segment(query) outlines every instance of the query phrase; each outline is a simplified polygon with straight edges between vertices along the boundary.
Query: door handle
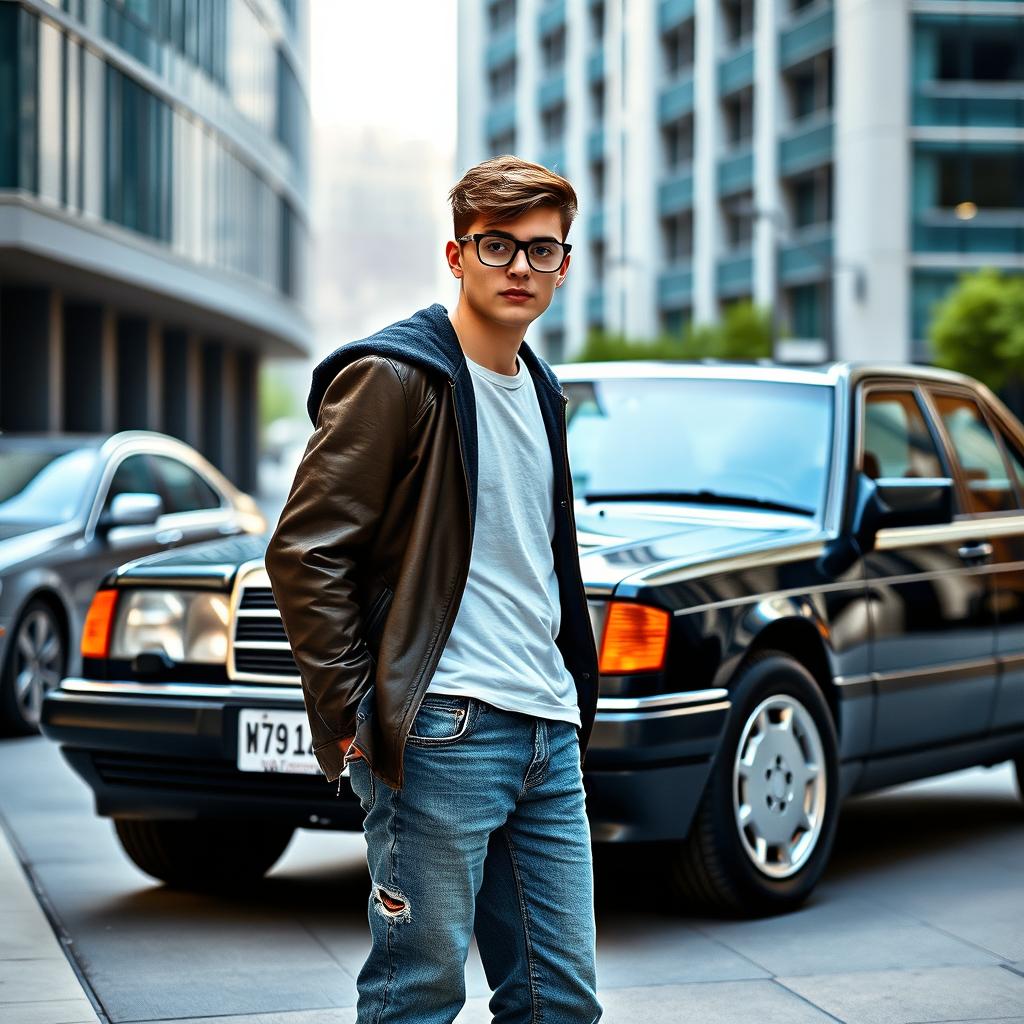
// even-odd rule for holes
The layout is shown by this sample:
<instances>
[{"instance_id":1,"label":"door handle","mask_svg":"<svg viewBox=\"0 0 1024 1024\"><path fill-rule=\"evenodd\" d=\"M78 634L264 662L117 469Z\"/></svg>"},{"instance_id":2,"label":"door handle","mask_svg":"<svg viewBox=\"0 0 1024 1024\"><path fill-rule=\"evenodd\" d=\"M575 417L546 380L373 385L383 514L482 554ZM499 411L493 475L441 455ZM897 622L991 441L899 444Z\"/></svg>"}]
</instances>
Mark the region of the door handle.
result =
<instances>
[{"instance_id":1,"label":"door handle","mask_svg":"<svg viewBox=\"0 0 1024 1024\"><path fill-rule=\"evenodd\" d=\"M183 538L183 533L181 529L177 528L170 528L158 532L155 536L155 540L161 544L173 544L179 541Z\"/></svg>"},{"instance_id":2,"label":"door handle","mask_svg":"<svg viewBox=\"0 0 1024 1024\"><path fill-rule=\"evenodd\" d=\"M969 543L960 546L957 550L960 557L966 560L985 559L991 556L993 549L991 543L984 541Z\"/></svg>"}]
</instances>

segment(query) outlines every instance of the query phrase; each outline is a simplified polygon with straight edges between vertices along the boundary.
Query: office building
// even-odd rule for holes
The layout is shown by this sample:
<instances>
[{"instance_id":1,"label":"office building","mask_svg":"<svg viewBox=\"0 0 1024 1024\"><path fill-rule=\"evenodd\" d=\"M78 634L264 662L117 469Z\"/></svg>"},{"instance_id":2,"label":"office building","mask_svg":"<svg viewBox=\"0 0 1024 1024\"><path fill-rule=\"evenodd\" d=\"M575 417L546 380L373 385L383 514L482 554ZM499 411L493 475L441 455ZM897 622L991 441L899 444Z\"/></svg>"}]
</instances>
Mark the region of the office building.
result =
<instances>
[{"instance_id":1,"label":"office building","mask_svg":"<svg viewBox=\"0 0 1024 1024\"><path fill-rule=\"evenodd\" d=\"M459 171L497 153L512 152L550 167L571 179L581 199L569 279L539 323L547 356L571 356L592 324L640 338L718 319L726 303L746 298L775 311L780 358L879 358L927 361L930 311L963 271L989 264L1024 272L1024 3L1008 0L463 0L459 20Z\"/></svg>"},{"instance_id":2,"label":"office building","mask_svg":"<svg viewBox=\"0 0 1024 1024\"><path fill-rule=\"evenodd\" d=\"M243 488L254 489L258 440L258 372L263 356L303 356L310 350L311 330L306 310L309 160L308 9L302 0L0 0L0 430L88 431L145 428L170 433L194 445Z\"/></svg>"}]
</instances>

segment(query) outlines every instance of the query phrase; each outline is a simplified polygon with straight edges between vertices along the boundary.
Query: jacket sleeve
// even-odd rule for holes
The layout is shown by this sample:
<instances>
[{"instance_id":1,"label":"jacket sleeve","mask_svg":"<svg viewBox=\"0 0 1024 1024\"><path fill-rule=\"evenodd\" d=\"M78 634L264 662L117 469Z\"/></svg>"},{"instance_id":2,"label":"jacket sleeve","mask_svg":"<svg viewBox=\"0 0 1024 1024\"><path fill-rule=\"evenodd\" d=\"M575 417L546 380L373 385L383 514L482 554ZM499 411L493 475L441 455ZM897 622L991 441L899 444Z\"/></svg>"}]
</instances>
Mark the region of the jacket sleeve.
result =
<instances>
[{"instance_id":1,"label":"jacket sleeve","mask_svg":"<svg viewBox=\"0 0 1024 1024\"><path fill-rule=\"evenodd\" d=\"M265 555L265 565L301 680L314 749L355 733L355 708L373 680L374 663L362 636L362 611L358 603L357 568L374 536L406 452L408 415L404 387L393 364L385 357L371 354L354 359L340 370L324 393L315 429L311 435Z\"/></svg>"}]
</instances>

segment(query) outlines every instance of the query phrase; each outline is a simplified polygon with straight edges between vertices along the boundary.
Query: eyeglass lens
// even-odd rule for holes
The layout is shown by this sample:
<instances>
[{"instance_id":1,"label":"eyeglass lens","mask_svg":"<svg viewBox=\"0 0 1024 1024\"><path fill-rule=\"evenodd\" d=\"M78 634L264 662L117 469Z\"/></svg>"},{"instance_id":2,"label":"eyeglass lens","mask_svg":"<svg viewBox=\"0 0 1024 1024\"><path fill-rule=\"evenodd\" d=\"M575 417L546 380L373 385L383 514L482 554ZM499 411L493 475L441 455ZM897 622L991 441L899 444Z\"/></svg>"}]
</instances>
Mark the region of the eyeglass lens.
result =
<instances>
[{"instance_id":1,"label":"eyeglass lens","mask_svg":"<svg viewBox=\"0 0 1024 1024\"><path fill-rule=\"evenodd\" d=\"M515 250L514 243L510 240L501 236L486 236L480 239L479 250L481 261L490 266L503 266L509 263ZM563 250L560 244L540 241L531 244L528 249L528 257L533 269L541 271L554 271L560 266L564 258Z\"/></svg>"}]
</instances>

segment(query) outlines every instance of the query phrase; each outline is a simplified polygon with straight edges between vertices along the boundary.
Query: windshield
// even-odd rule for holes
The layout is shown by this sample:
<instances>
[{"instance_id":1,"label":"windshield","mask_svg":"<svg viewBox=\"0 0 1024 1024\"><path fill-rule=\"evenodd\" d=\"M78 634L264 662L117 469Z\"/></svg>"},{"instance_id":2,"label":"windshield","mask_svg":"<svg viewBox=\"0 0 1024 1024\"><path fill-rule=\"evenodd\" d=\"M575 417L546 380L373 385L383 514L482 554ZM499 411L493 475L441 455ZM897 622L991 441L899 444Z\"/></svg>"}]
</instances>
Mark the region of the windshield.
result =
<instances>
[{"instance_id":1,"label":"windshield","mask_svg":"<svg viewBox=\"0 0 1024 1024\"><path fill-rule=\"evenodd\" d=\"M96 449L84 448L63 452L0 446L0 523L21 523L42 526L54 525L71 520L80 507L98 457Z\"/></svg>"},{"instance_id":2,"label":"windshield","mask_svg":"<svg viewBox=\"0 0 1024 1024\"><path fill-rule=\"evenodd\" d=\"M832 388L825 386L773 381L681 378L674 379L565 382L569 451L575 496L665 492L684 492L704 504L716 504L712 496L693 497L699 491L799 508L816 515L823 511L832 429Z\"/></svg>"}]
</instances>

